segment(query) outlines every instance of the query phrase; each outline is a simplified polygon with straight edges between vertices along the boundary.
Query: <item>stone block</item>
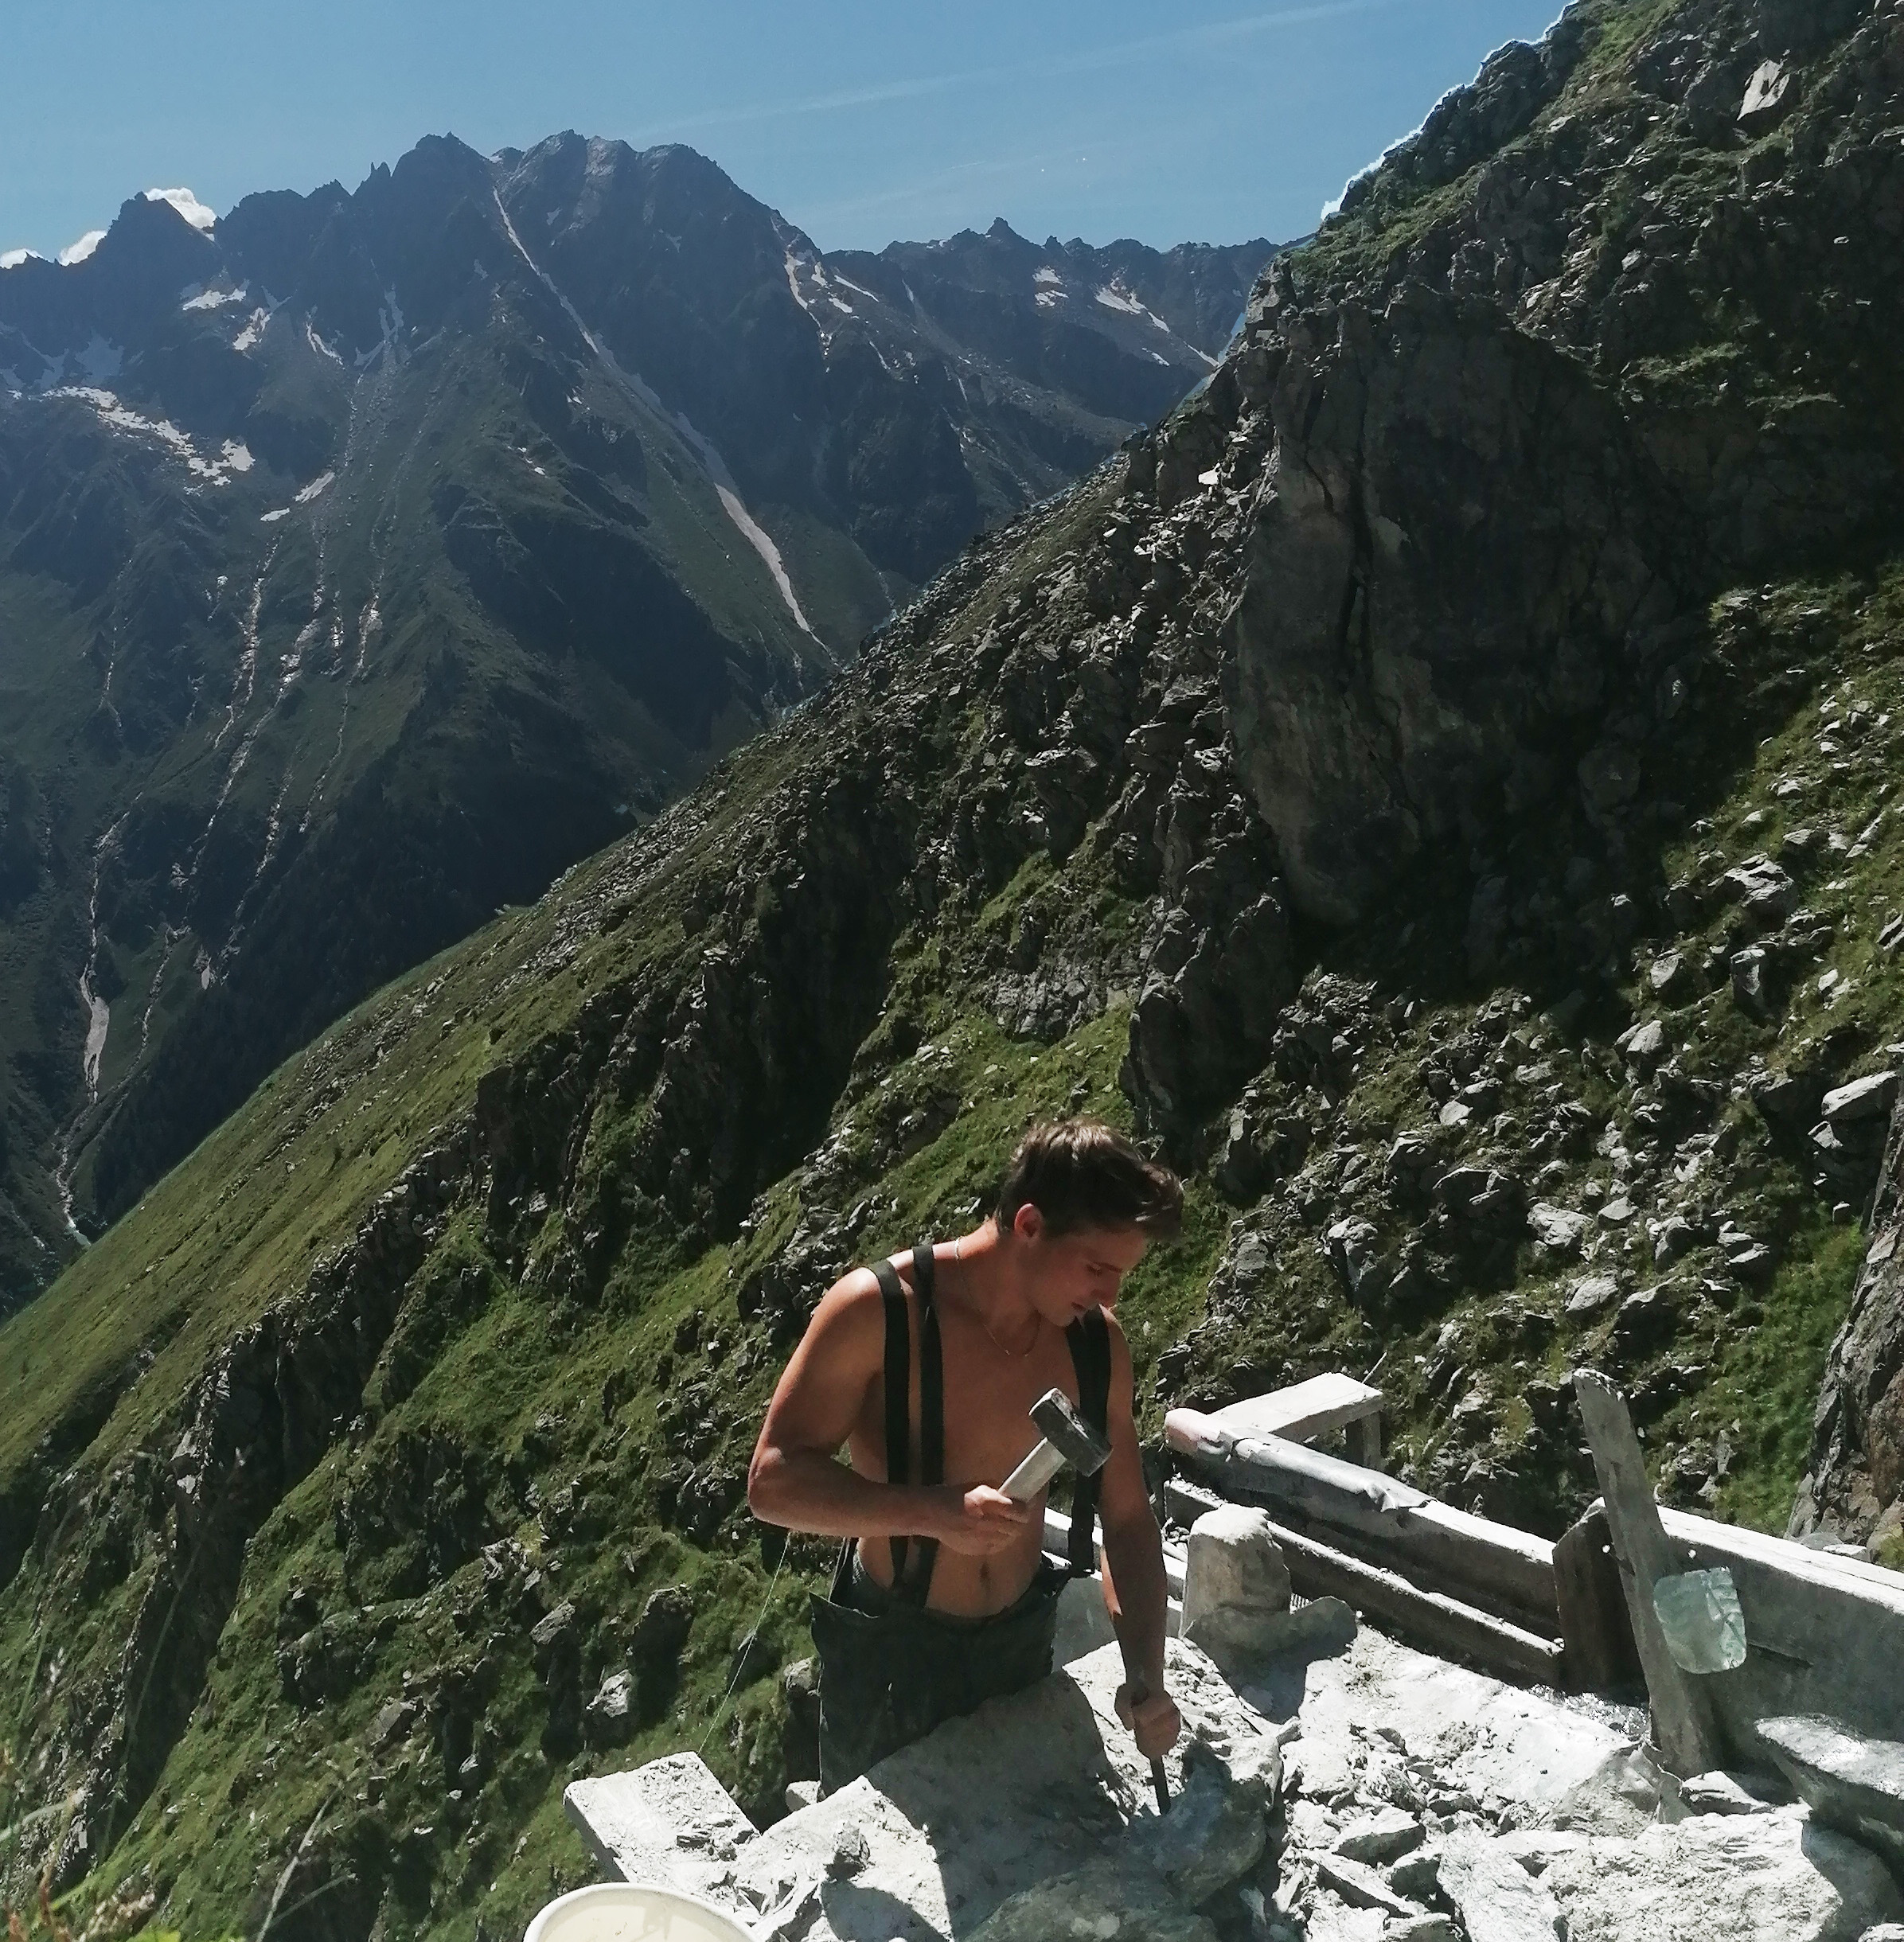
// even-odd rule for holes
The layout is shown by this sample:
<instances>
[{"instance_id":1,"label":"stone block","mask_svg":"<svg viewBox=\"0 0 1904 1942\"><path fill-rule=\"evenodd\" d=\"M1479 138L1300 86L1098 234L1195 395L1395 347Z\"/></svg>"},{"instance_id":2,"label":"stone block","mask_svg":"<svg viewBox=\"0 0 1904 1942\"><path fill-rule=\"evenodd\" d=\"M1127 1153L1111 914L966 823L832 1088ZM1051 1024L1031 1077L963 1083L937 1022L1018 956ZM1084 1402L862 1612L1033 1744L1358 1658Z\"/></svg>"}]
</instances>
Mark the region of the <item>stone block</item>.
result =
<instances>
[{"instance_id":1,"label":"stone block","mask_svg":"<svg viewBox=\"0 0 1904 1942\"><path fill-rule=\"evenodd\" d=\"M1442 1889L1457 1909L1470 1942L1555 1942L1560 1934L1559 1909L1551 1891L1496 1840L1469 1834L1452 1838L1443 1851L1441 1870Z\"/></svg>"},{"instance_id":2,"label":"stone block","mask_svg":"<svg viewBox=\"0 0 1904 1942\"><path fill-rule=\"evenodd\" d=\"M1346 1827L1333 1844L1334 1851L1351 1859L1369 1865L1387 1865L1421 1845L1425 1835L1422 1824L1415 1817L1391 1806Z\"/></svg>"},{"instance_id":3,"label":"stone block","mask_svg":"<svg viewBox=\"0 0 1904 1942\"><path fill-rule=\"evenodd\" d=\"M1730 1773L1721 1770L1692 1776L1682 1783L1680 1790L1681 1802L1688 1812L1695 1815L1741 1815L1769 1811L1771 1806Z\"/></svg>"},{"instance_id":4,"label":"stone block","mask_svg":"<svg viewBox=\"0 0 1904 1942\"><path fill-rule=\"evenodd\" d=\"M1391 1915L1408 1917L1422 1912L1418 1906L1395 1892L1376 1870L1337 1854L1317 1855L1315 1863L1317 1881L1354 1907L1377 1909Z\"/></svg>"},{"instance_id":5,"label":"stone block","mask_svg":"<svg viewBox=\"0 0 1904 1942\"><path fill-rule=\"evenodd\" d=\"M1239 1506L1227 1506L1206 1513L1193 1525L1186 1550L1185 1582L1181 1636L1217 1658L1262 1654L1275 1648L1263 1643L1277 1619L1289 1610L1291 1594L1289 1573L1266 1514Z\"/></svg>"},{"instance_id":6,"label":"stone block","mask_svg":"<svg viewBox=\"0 0 1904 1942\"><path fill-rule=\"evenodd\" d=\"M1391 1919L1383 1930L1383 1942L1461 1942L1459 1932L1451 1917L1437 1912L1407 1918Z\"/></svg>"}]
</instances>

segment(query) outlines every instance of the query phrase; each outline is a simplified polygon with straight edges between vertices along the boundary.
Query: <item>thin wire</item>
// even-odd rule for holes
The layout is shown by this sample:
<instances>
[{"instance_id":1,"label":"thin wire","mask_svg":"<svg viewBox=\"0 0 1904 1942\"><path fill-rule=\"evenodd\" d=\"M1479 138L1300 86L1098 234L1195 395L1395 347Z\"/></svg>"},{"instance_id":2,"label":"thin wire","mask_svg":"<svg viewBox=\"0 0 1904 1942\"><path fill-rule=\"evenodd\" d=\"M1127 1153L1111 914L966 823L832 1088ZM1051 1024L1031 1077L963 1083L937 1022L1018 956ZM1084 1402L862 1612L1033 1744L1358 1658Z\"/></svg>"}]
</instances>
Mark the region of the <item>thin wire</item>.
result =
<instances>
[{"instance_id":1,"label":"thin wire","mask_svg":"<svg viewBox=\"0 0 1904 1942\"><path fill-rule=\"evenodd\" d=\"M747 1640L743 1640L727 1691L696 1753L701 1757L724 1718L746 1667L749 1655L743 1650ZM790 1546L790 1536L788 1544L782 1548L754 1626L746 1639L757 1638L761 1624L764 1621Z\"/></svg>"}]
</instances>

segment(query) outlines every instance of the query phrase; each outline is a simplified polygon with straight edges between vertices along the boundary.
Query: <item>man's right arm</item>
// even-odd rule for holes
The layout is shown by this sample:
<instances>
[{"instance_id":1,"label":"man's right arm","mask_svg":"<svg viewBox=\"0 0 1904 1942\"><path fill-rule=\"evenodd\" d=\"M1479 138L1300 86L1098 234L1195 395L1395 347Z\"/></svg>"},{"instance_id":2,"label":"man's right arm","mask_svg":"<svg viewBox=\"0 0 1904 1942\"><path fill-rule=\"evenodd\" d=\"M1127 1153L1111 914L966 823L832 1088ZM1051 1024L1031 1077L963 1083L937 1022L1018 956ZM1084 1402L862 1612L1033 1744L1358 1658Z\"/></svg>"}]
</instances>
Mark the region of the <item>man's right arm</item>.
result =
<instances>
[{"instance_id":1,"label":"man's right arm","mask_svg":"<svg viewBox=\"0 0 1904 1942\"><path fill-rule=\"evenodd\" d=\"M882 1297L871 1272L859 1269L828 1290L775 1391L750 1466L747 1500L754 1515L765 1523L829 1537L934 1537L956 1552L985 1556L1005 1549L1016 1539L1031 1515L1028 1508L986 1487L898 1485L864 1478L837 1460L884 1366L884 1328Z\"/></svg>"}]
</instances>

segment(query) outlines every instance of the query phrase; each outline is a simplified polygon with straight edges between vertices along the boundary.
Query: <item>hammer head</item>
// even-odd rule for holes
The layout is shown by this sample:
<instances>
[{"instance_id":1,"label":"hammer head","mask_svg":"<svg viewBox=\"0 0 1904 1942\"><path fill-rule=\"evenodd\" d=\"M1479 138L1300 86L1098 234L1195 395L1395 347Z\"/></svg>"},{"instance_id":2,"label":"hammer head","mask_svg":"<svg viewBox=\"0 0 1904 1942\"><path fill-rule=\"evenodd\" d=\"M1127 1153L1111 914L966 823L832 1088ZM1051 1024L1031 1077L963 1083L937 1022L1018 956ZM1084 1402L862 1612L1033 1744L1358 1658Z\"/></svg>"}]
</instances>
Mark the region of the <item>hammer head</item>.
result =
<instances>
[{"instance_id":1,"label":"hammer head","mask_svg":"<svg viewBox=\"0 0 1904 1942\"><path fill-rule=\"evenodd\" d=\"M1033 1405L1029 1414L1040 1433L1080 1476L1091 1476L1103 1467L1110 1455L1110 1443L1087 1425L1061 1390L1053 1387Z\"/></svg>"}]
</instances>

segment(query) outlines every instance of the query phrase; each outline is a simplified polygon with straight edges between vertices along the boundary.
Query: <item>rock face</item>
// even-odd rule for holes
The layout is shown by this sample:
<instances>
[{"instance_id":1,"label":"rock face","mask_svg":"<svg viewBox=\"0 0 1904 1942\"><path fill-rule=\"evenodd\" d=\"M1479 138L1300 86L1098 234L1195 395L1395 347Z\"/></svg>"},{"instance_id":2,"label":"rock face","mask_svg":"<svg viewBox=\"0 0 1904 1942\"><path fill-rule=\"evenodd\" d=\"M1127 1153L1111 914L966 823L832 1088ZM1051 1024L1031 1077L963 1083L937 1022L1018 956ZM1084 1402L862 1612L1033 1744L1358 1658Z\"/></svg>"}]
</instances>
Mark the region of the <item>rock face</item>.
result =
<instances>
[{"instance_id":1,"label":"rock face","mask_svg":"<svg viewBox=\"0 0 1904 1942\"><path fill-rule=\"evenodd\" d=\"M1832 1347L1816 1417L1811 1464L1791 1518L1791 1535L1818 1534L1869 1542L1879 1561L1904 1569L1904 1113L1894 1112L1867 1231L1870 1238L1846 1322Z\"/></svg>"},{"instance_id":2,"label":"rock face","mask_svg":"<svg viewBox=\"0 0 1904 1942\"><path fill-rule=\"evenodd\" d=\"M1335 924L1357 922L1426 848L1469 844L1487 821L1526 813L1578 781L1590 803L1617 808L1641 786L1634 760L1609 747L1583 761L1627 636L1672 621L1695 583L1656 470L1613 402L1558 351L1449 300L1411 288L1375 316L1347 306L1330 320L1299 315L1278 333L1282 361L1268 404L1276 427L1233 631L1232 716L1239 769L1277 840L1294 897L1305 914Z\"/></svg>"}]
</instances>

